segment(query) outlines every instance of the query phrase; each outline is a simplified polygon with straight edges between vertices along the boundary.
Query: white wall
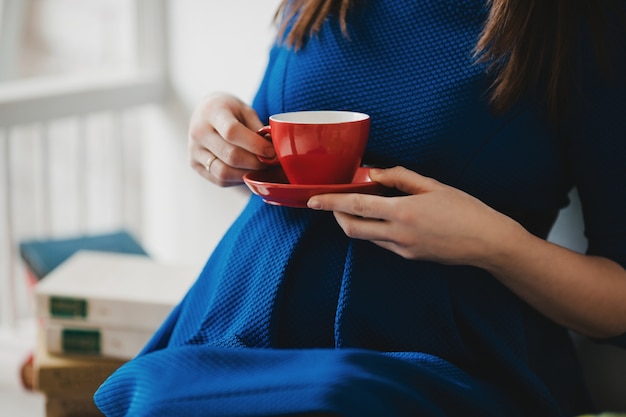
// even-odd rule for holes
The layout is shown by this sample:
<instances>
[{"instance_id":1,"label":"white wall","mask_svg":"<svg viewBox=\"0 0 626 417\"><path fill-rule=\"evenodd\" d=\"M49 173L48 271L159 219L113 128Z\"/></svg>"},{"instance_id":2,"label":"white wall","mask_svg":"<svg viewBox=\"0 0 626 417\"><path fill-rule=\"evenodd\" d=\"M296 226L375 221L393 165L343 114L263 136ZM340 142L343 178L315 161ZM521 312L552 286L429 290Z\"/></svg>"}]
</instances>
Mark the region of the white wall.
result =
<instances>
[{"instance_id":1,"label":"white wall","mask_svg":"<svg viewBox=\"0 0 626 417\"><path fill-rule=\"evenodd\" d=\"M204 180L191 169L188 163L186 129L191 111L207 93L220 90L230 92L250 102L263 74L274 33L272 19L280 0L170 0L169 5L170 54L169 64L176 107L167 109L148 109L148 132L144 146L144 161L147 186L144 192L144 243L153 256L163 260L191 262L202 264L247 201L248 192L245 187L222 189ZM172 120L172 115L178 113L179 123Z\"/></svg>"},{"instance_id":2,"label":"white wall","mask_svg":"<svg viewBox=\"0 0 626 417\"><path fill-rule=\"evenodd\" d=\"M172 77L176 91L187 105L195 105L208 91L221 90L234 93L245 99L252 98L265 66L274 31L272 19L280 0L170 0L171 62Z\"/></svg>"}]
</instances>

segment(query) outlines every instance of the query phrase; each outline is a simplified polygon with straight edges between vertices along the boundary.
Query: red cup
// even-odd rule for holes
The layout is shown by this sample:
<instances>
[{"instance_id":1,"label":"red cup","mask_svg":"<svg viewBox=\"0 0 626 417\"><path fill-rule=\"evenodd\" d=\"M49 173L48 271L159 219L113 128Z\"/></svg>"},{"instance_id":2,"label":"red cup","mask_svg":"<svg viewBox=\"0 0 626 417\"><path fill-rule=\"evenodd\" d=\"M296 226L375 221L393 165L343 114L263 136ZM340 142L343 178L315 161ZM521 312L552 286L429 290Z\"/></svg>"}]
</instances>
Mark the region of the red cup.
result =
<instances>
[{"instance_id":1,"label":"red cup","mask_svg":"<svg viewBox=\"0 0 626 417\"><path fill-rule=\"evenodd\" d=\"M269 125L257 130L258 134L272 141L277 157L270 159L258 156L261 162L273 165L280 165L291 184L341 184L350 183L360 164L369 137L370 119L369 115L363 113L344 111L303 111L277 114L270 117Z\"/></svg>"}]
</instances>

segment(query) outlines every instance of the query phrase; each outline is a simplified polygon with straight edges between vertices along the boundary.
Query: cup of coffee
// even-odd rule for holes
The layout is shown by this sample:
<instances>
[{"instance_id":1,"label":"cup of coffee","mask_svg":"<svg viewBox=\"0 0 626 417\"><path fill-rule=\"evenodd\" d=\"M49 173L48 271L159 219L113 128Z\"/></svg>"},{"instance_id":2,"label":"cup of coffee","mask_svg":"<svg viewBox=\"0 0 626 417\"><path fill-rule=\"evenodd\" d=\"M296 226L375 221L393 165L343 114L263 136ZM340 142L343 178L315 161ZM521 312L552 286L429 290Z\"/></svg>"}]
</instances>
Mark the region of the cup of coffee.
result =
<instances>
[{"instance_id":1,"label":"cup of coffee","mask_svg":"<svg viewBox=\"0 0 626 417\"><path fill-rule=\"evenodd\" d=\"M369 137L370 119L368 114L346 111L300 111L272 115L269 120L269 125L259 129L256 133L272 141L277 157L270 159L259 156L260 161L267 164L280 165L291 184L345 184L351 182L360 164Z\"/></svg>"}]
</instances>

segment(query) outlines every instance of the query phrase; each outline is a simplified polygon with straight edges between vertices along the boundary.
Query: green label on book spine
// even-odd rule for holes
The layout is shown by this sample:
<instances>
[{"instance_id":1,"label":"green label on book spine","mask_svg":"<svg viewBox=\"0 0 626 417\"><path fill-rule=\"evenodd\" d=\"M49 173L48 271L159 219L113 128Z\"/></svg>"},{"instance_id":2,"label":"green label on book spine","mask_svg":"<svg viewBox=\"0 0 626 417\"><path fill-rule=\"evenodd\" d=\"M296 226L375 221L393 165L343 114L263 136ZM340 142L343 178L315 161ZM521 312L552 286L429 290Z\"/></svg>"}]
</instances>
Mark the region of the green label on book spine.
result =
<instances>
[{"instance_id":1,"label":"green label on book spine","mask_svg":"<svg viewBox=\"0 0 626 417\"><path fill-rule=\"evenodd\" d=\"M83 299L64 297L51 297L50 300L49 310L52 317L61 318L86 318L87 314L87 301Z\"/></svg>"},{"instance_id":2,"label":"green label on book spine","mask_svg":"<svg viewBox=\"0 0 626 417\"><path fill-rule=\"evenodd\" d=\"M100 354L101 350L100 343L101 336L99 330L69 329L63 329L62 334L62 348L64 353L87 354Z\"/></svg>"}]
</instances>

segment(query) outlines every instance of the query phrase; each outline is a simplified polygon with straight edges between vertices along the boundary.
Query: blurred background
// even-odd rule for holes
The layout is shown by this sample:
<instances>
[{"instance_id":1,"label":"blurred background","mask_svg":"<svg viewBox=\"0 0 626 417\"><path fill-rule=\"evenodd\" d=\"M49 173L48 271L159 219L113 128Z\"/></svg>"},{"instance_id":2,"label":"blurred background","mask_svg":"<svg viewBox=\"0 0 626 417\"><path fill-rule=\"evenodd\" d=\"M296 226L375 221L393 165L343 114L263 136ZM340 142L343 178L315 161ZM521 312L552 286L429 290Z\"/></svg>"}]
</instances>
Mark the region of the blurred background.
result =
<instances>
[{"instance_id":1,"label":"blurred background","mask_svg":"<svg viewBox=\"0 0 626 417\"><path fill-rule=\"evenodd\" d=\"M225 2L213 0L0 0L0 213L0 325L12 327L31 314L21 265L15 245L22 240L105 232L122 228L129 230L156 259L202 264L245 200L246 189L220 189L201 179L188 165L186 150L186 128L191 111L206 93L217 90L229 91L250 101L262 74L273 35L272 19L278 0L232 0Z\"/></svg>"},{"instance_id":2,"label":"blurred background","mask_svg":"<svg viewBox=\"0 0 626 417\"><path fill-rule=\"evenodd\" d=\"M32 347L34 335L32 292L28 285L17 245L25 240L70 237L128 229L154 259L201 266L247 199L246 188L219 189L200 178L188 165L186 127L193 108L207 93L218 90L231 92L250 102L264 70L274 31L272 19L279 0L0 0L0 403L4 415L8 403L29 403L13 390L22 356ZM34 404L35 409L20 415L40 415L41 404Z\"/></svg>"}]
</instances>

